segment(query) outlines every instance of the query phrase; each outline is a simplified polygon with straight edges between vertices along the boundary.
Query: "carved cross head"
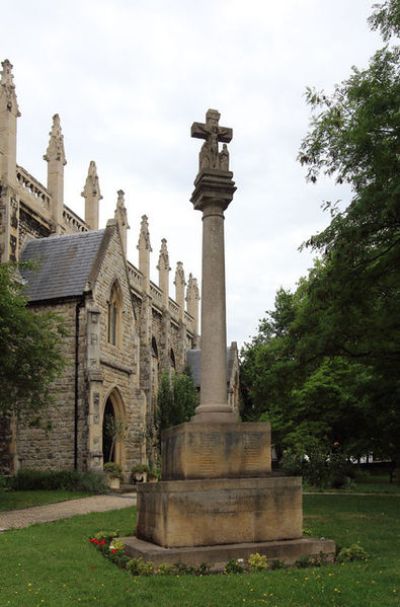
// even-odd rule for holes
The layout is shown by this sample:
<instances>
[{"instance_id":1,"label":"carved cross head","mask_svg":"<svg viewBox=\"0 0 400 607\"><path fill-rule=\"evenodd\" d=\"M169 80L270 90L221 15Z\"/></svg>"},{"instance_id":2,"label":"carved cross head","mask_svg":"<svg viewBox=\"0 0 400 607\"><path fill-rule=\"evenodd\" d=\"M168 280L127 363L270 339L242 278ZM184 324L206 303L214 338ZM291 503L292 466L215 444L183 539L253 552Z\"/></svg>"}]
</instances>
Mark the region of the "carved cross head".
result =
<instances>
[{"instance_id":1,"label":"carved cross head","mask_svg":"<svg viewBox=\"0 0 400 607\"><path fill-rule=\"evenodd\" d=\"M199 157L199 167L200 171L206 169L215 169L225 171L229 171L229 152L226 144L232 140L233 133L231 128L219 126L220 113L214 109L209 109L206 114L206 123L193 122L191 129L191 137L204 139L205 141L201 149ZM219 150L219 142L224 144L221 153Z\"/></svg>"}]
</instances>

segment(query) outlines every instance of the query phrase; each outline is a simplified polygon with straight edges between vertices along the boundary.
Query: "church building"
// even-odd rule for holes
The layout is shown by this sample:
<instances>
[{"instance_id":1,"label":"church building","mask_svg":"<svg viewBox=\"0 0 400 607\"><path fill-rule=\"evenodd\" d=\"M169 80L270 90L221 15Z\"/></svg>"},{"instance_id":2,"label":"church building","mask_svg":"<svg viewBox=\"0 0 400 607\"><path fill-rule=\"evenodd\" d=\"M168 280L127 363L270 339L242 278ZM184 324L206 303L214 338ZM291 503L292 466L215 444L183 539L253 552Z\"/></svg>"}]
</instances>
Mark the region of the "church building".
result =
<instances>
[{"instance_id":1,"label":"church building","mask_svg":"<svg viewBox=\"0 0 400 607\"><path fill-rule=\"evenodd\" d=\"M65 361L64 371L52 386L53 400L35 423L24 419L0 419L0 473L15 473L19 468L99 470L108 460L121 464L126 480L135 465L148 462L154 447L154 422L159 380L162 372L175 373L190 367L196 386L200 375L199 290L196 278L189 274L187 282L182 262L177 262L174 278L174 298L170 297L169 287L171 270L166 239L162 238L157 267L159 275L158 285L150 280L151 248L148 218L144 215L138 228L138 262L136 266L127 259L127 236L128 222L124 191L118 190L115 212L104 228L99 228L99 204L102 199L95 161L91 161L82 193L85 203L85 218L81 218L64 203L64 169L66 161L60 118L57 114L53 116L49 142L44 158L48 165L46 187L17 164L17 120L20 115L10 61L2 61L0 87L0 262L34 262L21 271L29 306L36 310L52 310L64 318L67 331L61 345ZM238 352L234 341L228 350L227 383L230 405L238 409L239 397Z\"/></svg>"}]
</instances>

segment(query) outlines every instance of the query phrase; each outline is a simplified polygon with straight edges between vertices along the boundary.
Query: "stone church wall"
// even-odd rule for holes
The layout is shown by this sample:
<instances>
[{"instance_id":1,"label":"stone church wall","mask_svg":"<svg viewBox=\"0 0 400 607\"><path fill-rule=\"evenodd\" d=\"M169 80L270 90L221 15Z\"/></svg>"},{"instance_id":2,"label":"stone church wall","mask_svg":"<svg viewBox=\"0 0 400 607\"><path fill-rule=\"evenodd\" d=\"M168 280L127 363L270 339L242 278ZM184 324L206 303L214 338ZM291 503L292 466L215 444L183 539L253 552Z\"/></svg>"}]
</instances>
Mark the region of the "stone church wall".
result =
<instances>
[{"instance_id":1,"label":"stone church wall","mask_svg":"<svg viewBox=\"0 0 400 607\"><path fill-rule=\"evenodd\" d=\"M121 463L128 470L135 464L140 463L142 459L145 424L145 406L139 380L139 349L138 320L135 318L130 289L124 260L117 230L115 230L107 249L107 253L102 262L96 282L93 294L93 301L100 311L100 360L103 379L101 394L101 420L107 399L112 390L117 387L123 403L124 424L126 428L126 433ZM108 305L112 288L117 280L122 296L120 320L119 341L116 346L108 342Z\"/></svg>"},{"instance_id":2,"label":"stone church wall","mask_svg":"<svg viewBox=\"0 0 400 607\"><path fill-rule=\"evenodd\" d=\"M64 369L60 377L54 382L52 387L53 401L47 407L30 419L26 418L18 422L17 447L19 466L25 468L36 468L53 470L62 469L69 469L74 467L74 438L75 416L75 343L76 301L65 303L48 307L38 307L39 311L50 310L59 314L63 317L68 335L63 339L61 348L65 361ZM82 398L84 385L83 373L79 372L79 394L80 392L78 425L79 433L78 444L80 448L78 456L81 461L85 458L83 436L85 431L84 426L84 399ZM80 347L80 359L82 360L83 351ZM85 331L81 322L81 333Z\"/></svg>"}]
</instances>

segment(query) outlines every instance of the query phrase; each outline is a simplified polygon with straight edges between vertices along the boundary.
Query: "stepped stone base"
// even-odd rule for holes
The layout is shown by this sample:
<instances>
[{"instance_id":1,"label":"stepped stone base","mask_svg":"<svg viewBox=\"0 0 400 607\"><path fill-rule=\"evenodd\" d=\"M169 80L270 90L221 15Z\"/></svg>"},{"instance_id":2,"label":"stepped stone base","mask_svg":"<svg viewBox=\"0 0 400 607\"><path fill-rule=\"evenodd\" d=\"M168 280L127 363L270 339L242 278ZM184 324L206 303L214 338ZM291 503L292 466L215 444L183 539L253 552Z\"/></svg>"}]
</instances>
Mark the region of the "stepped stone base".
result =
<instances>
[{"instance_id":1,"label":"stepped stone base","mask_svg":"<svg viewBox=\"0 0 400 607\"><path fill-rule=\"evenodd\" d=\"M271 472L271 435L270 424L257 422L235 423L197 423L187 422L164 431L162 435L162 480L170 480L259 477L266 476Z\"/></svg>"},{"instance_id":2,"label":"stepped stone base","mask_svg":"<svg viewBox=\"0 0 400 607\"><path fill-rule=\"evenodd\" d=\"M148 483L138 486L138 507L137 538L168 548L188 546L204 546L295 539L301 538L303 525L301 477L271 477L260 478L220 479L205 480L165 481L157 483Z\"/></svg>"},{"instance_id":3,"label":"stepped stone base","mask_svg":"<svg viewBox=\"0 0 400 607\"><path fill-rule=\"evenodd\" d=\"M216 546L210 546L175 548L165 548L152 543L141 540L135 537L121 538L125 545L125 549L128 555L133 558L140 557L157 565L164 563L172 564L179 563L197 567L203 563L207 563L213 571L223 571L226 564L230 559L242 558L247 559L251 554L258 553L265 555L269 561L279 560L288 565L294 564L299 558L307 556L321 558L321 554L327 562L333 561L335 553L335 543L331 540L308 538L303 538L294 540L231 544Z\"/></svg>"}]
</instances>

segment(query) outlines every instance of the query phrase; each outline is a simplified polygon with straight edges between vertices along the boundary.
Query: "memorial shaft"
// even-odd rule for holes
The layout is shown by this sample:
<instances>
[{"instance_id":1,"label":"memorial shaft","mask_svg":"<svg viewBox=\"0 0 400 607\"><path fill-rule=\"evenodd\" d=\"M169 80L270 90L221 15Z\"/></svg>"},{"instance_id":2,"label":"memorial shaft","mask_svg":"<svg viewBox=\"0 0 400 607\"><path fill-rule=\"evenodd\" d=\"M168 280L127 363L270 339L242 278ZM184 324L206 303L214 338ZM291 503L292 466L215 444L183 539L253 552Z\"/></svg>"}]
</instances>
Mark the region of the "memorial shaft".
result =
<instances>
[{"instance_id":1,"label":"memorial shaft","mask_svg":"<svg viewBox=\"0 0 400 607\"><path fill-rule=\"evenodd\" d=\"M233 173L229 171L229 154L225 143L221 152L217 143L231 141L232 130L218 125L219 113L215 110L208 110L205 124L195 123L192 127L192 136L206 139L200 151L199 172L194 183L195 187L191 200L196 210L202 211L203 217L202 264L201 346L201 375L200 404L192 421L197 422L236 422L237 418L228 404L227 393L226 324L225 256L224 245L224 212L231 201L236 188L232 179Z\"/></svg>"}]
</instances>

